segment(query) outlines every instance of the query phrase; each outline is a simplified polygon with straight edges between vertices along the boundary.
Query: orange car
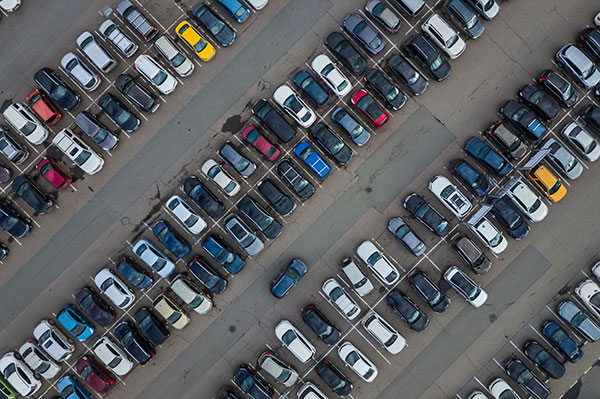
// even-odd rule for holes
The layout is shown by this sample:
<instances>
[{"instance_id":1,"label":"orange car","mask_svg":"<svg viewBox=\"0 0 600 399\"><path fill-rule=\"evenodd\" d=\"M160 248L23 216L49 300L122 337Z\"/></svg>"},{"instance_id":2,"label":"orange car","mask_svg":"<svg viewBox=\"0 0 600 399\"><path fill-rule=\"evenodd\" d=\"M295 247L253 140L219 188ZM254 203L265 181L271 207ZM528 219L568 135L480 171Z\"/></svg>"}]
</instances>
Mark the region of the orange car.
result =
<instances>
[{"instance_id":1,"label":"orange car","mask_svg":"<svg viewBox=\"0 0 600 399\"><path fill-rule=\"evenodd\" d=\"M57 108L46 94L42 92L38 89L34 89L27 97L27 101L29 106L46 124L51 125L55 124L61 119L62 115Z\"/></svg>"},{"instance_id":2,"label":"orange car","mask_svg":"<svg viewBox=\"0 0 600 399\"><path fill-rule=\"evenodd\" d=\"M558 202L567 194L567 190L550 170L542 164L539 164L532 169L524 172L530 180L534 183L537 188L541 191L553 202Z\"/></svg>"}]
</instances>

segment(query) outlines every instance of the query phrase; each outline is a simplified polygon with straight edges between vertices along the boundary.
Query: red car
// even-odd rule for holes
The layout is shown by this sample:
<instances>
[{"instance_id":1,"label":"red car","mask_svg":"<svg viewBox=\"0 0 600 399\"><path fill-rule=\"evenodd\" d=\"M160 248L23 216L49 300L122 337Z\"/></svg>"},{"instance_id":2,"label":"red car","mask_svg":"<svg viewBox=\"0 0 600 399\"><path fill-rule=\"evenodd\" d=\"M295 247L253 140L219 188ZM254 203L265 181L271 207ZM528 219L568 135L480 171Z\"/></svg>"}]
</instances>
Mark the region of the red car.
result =
<instances>
[{"instance_id":1,"label":"red car","mask_svg":"<svg viewBox=\"0 0 600 399\"><path fill-rule=\"evenodd\" d=\"M252 145L257 149L270 161L274 161L280 154L280 150L271 143L262 135L258 131L253 125L249 124L242 129L241 134L242 138Z\"/></svg>"},{"instance_id":2,"label":"red car","mask_svg":"<svg viewBox=\"0 0 600 399\"><path fill-rule=\"evenodd\" d=\"M379 129L385 125L389 119L389 117L382 108L373 98L369 93L364 90L359 90L352 96L351 100L352 104L356 106L375 128Z\"/></svg>"},{"instance_id":3,"label":"red car","mask_svg":"<svg viewBox=\"0 0 600 399\"><path fill-rule=\"evenodd\" d=\"M72 182L72 178L67 175L56 165L48 158L44 158L37 164L36 168L43 177L59 190L63 190Z\"/></svg>"},{"instance_id":4,"label":"red car","mask_svg":"<svg viewBox=\"0 0 600 399\"><path fill-rule=\"evenodd\" d=\"M103 395L110 391L114 385L115 381L104 367L99 365L97 362L87 356L82 356L77 362L75 366L77 373L81 376L83 380L99 394Z\"/></svg>"},{"instance_id":5,"label":"red car","mask_svg":"<svg viewBox=\"0 0 600 399\"><path fill-rule=\"evenodd\" d=\"M30 108L48 125L53 125L57 123L62 117L62 115L47 95L38 89L36 89L29 93L26 99Z\"/></svg>"}]
</instances>

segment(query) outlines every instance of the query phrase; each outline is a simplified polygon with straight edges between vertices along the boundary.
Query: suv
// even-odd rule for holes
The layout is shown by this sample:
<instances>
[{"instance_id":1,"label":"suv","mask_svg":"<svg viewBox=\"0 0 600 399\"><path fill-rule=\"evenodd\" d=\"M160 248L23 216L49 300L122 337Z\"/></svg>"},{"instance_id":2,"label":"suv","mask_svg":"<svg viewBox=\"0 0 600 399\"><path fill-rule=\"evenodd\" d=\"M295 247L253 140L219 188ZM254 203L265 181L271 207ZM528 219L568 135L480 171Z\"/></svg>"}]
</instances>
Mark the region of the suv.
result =
<instances>
[{"instance_id":1,"label":"suv","mask_svg":"<svg viewBox=\"0 0 600 399\"><path fill-rule=\"evenodd\" d=\"M540 222L545 218L548 212L548 207L533 191L529 186L520 181L509 189L506 194L523 214L529 218L533 222Z\"/></svg>"},{"instance_id":2,"label":"suv","mask_svg":"<svg viewBox=\"0 0 600 399\"><path fill-rule=\"evenodd\" d=\"M444 237L450 231L451 227L450 223L436 210L420 196L417 193L413 193L407 196L403 204L404 208L406 209L415 217L433 232L437 234L441 237Z\"/></svg>"},{"instance_id":3,"label":"suv","mask_svg":"<svg viewBox=\"0 0 600 399\"><path fill-rule=\"evenodd\" d=\"M99 28L100 33L122 54L126 57L130 57L138 50L138 45L131 39L111 20L107 20L102 23Z\"/></svg>"},{"instance_id":4,"label":"suv","mask_svg":"<svg viewBox=\"0 0 600 399\"><path fill-rule=\"evenodd\" d=\"M111 151L117 147L119 139L103 125L91 114L85 111L83 111L74 118L74 123L100 147L106 151Z\"/></svg>"},{"instance_id":5,"label":"suv","mask_svg":"<svg viewBox=\"0 0 600 399\"><path fill-rule=\"evenodd\" d=\"M117 61L99 44L91 33L87 31L85 31L77 37L76 42L79 47L82 51L97 68L103 73L107 73L114 69L117 65Z\"/></svg>"},{"instance_id":6,"label":"suv","mask_svg":"<svg viewBox=\"0 0 600 399\"><path fill-rule=\"evenodd\" d=\"M179 50L169 37L168 34L164 34L155 41L154 47L165 60L175 69L176 73L182 77L187 77L194 71L194 64L187 58L183 52Z\"/></svg>"},{"instance_id":7,"label":"suv","mask_svg":"<svg viewBox=\"0 0 600 399\"><path fill-rule=\"evenodd\" d=\"M579 101L579 93L574 88L572 84L559 74L551 69L547 69L540 74L539 80L540 84L564 106L567 107L572 107Z\"/></svg>"},{"instance_id":8,"label":"suv","mask_svg":"<svg viewBox=\"0 0 600 399\"><path fill-rule=\"evenodd\" d=\"M547 399L551 392L548 386L543 382L523 364L523 362L518 359L512 358L505 366L506 373L514 380L519 383L519 385L537 399Z\"/></svg>"},{"instance_id":9,"label":"suv","mask_svg":"<svg viewBox=\"0 0 600 399\"><path fill-rule=\"evenodd\" d=\"M489 128L487 132L493 141L499 145L506 154L515 160L522 158L528 151L527 146L522 142L520 138L510 131L507 126L500 121L498 121Z\"/></svg>"},{"instance_id":10,"label":"suv","mask_svg":"<svg viewBox=\"0 0 600 399\"><path fill-rule=\"evenodd\" d=\"M160 98L151 92L130 75L125 73L118 76L115 82L116 88L128 99L138 107L147 113L153 113L160 107Z\"/></svg>"},{"instance_id":11,"label":"suv","mask_svg":"<svg viewBox=\"0 0 600 399\"><path fill-rule=\"evenodd\" d=\"M61 151L87 174L92 175L100 171L104 164L104 160L97 154L86 144L77 137L69 128L65 128L56 135L52 141Z\"/></svg>"},{"instance_id":12,"label":"suv","mask_svg":"<svg viewBox=\"0 0 600 399\"><path fill-rule=\"evenodd\" d=\"M482 289L461 270L455 266L450 266L444 274L444 279L462 296L472 305L477 308L484 304L488 296L486 292Z\"/></svg>"},{"instance_id":13,"label":"suv","mask_svg":"<svg viewBox=\"0 0 600 399\"><path fill-rule=\"evenodd\" d=\"M429 72L432 77L438 81L442 81L450 75L451 71L450 65L439 51L433 47L431 43L427 40L423 34L419 34L410 40L406 48L409 53L418 59L425 69Z\"/></svg>"},{"instance_id":14,"label":"suv","mask_svg":"<svg viewBox=\"0 0 600 399\"><path fill-rule=\"evenodd\" d=\"M56 72L49 68L43 68L34 73L34 80L47 95L54 101L66 110L72 110L80 103L81 99L80 95L73 91Z\"/></svg>"},{"instance_id":15,"label":"suv","mask_svg":"<svg viewBox=\"0 0 600 399\"><path fill-rule=\"evenodd\" d=\"M483 34L485 27L483 23L471 9L461 0L449 0L444 5L444 12L456 23L460 26L471 39L475 39L479 37Z\"/></svg>"},{"instance_id":16,"label":"suv","mask_svg":"<svg viewBox=\"0 0 600 399\"><path fill-rule=\"evenodd\" d=\"M538 140L547 132L547 128L542 124L528 108L514 100L509 100L502 105L499 112L502 117L522 132L529 140L534 141Z\"/></svg>"},{"instance_id":17,"label":"suv","mask_svg":"<svg viewBox=\"0 0 600 399\"><path fill-rule=\"evenodd\" d=\"M519 240L525 237L529 232L530 228L526 221L524 220L514 208L506 197L496 198L492 203L494 207L490 208L492 213L499 222L505 227L512 238Z\"/></svg>"},{"instance_id":18,"label":"suv","mask_svg":"<svg viewBox=\"0 0 600 399\"><path fill-rule=\"evenodd\" d=\"M122 0L117 7L117 11L122 18L128 23L143 37L146 42L148 42L159 32L140 11L133 4L130 0Z\"/></svg>"},{"instance_id":19,"label":"suv","mask_svg":"<svg viewBox=\"0 0 600 399\"><path fill-rule=\"evenodd\" d=\"M447 22L442 19L439 15L434 13L431 17L429 17L422 27L423 33L430 39L451 59L456 59L463 53L466 48L466 45L463 39L459 36L457 32L449 26Z\"/></svg>"},{"instance_id":20,"label":"suv","mask_svg":"<svg viewBox=\"0 0 600 399\"><path fill-rule=\"evenodd\" d=\"M24 147L17 141L8 133L7 129L0 125L0 153L7 159L16 165L20 165L26 160L29 155L29 153L25 147Z\"/></svg>"},{"instance_id":21,"label":"suv","mask_svg":"<svg viewBox=\"0 0 600 399\"><path fill-rule=\"evenodd\" d=\"M491 266L491 262L486 257L484 252L464 233L458 233L451 241L452 248L456 251L465 263L470 266L473 271L479 275L488 272Z\"/></svg>"},{"instance_id":22,"label":"suv","mask_svg":"<svg viewBox=\"0 0 600 399\"><path fill-rule=\"evenodd\" d=\"M252 113L262 122L281 140L285 143L287 143L293 138L296 133L295 129L291 125L278 110L276 110L266 99L261 99L252 107Z\"/></svg>"},{"instance_id":23,"label":"suv","mask_svg":"<svg viewBox=\"0 0 600 399\"><path fill-rule=\"evenodd\" d=\"M98 104L101 108L111 119L116 124L122 129L129 133L135 132L141 123L140 119L136 116L115 96L110 93L104 93L98 100Z\"/></svg>"},{"instance_id":24,"label":"suv","mask_svg":"<svg viewBox=\"0 0 600 399\"><path fill-rule=\"evenodd\" d=\"M6 121L20 134L28 140L31 144L36 145L42 144L44 140L48 137L48 131L29 110L29 109L20 103L17 102L9 105L4 111L3 115Z\"/></svg>"}]
</instances>

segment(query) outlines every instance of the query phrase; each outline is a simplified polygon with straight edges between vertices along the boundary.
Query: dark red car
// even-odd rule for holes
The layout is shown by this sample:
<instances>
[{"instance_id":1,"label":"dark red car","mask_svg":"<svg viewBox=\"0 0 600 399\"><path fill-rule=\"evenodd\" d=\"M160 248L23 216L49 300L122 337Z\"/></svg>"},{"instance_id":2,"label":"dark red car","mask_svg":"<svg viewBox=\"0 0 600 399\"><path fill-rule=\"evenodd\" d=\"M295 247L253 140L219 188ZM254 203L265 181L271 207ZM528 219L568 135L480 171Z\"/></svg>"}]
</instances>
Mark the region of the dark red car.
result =
<instances>
[{"instance_id":1,"label":"dark red car","mask_svg":"<svg viewBox=\"0 0 600 399\"><path fill-rule=\"evenodd\" d=\"M280 154L280 150L271 143L262 135L258 131L252 124L247 124L242 130L241 134L242 138L253 146L257 149L270 161L274 161Z\"/></svg>"},{"instance_id":2,"label":"dark red car","mask_svg":"<svg viewBox=\"0 0 600 399\"><path fill-rule=\"evenodd\" d=\"M382 108L373 98L369 93L364 90L360 90L352 95L351 101L354 106L358 108L361 112L377 130L385 125L389 119L389 117Z\"/></svg>"},{"instance_id":3,"label":"dark red car","mask_svg":"<svg viewBox=\"0 0 600 399\"><path fill-rule=\"evenodd\" d=\"M77 373L81 376L85 383L94 389L99 394L103 395L110 391L115 384L114 380L106 369L91 358L87 356L82 356L77 362L75 366Z\"/></svg>"},{"instance_id":4,"label":"dark red car","mask_svg":"<svg viewBox=\"0 0 600 399\"><path fill-rule=\"evenodd\" d=\"M38 89L36 89L29 93L26 99L30 108L48 125L54 125L62 118L62 114L58 110L58 109L53 103L47 95Z\"/></svg>"},{"instance_id":5,"label":"dark red car","mask_svg":"<svg viewBox=\"0 0 600 399\"><path fill-rule=\"evenodd\" d=\"M67 175L55 164L48 158L44 158L37 164L36 168L43 177L59 190L63 190L72 182L72 178Z\"/></svg>"}]
</instances>

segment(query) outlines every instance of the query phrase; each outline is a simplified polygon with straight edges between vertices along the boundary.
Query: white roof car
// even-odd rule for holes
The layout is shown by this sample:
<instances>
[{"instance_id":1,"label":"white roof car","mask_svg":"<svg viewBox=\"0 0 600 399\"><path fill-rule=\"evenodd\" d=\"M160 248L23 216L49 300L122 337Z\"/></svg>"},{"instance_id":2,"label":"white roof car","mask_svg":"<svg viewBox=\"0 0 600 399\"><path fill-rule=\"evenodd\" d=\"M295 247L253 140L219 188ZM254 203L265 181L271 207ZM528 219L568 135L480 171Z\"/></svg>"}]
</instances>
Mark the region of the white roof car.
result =
<instances>
[{"instance_id":1,"label":"white roof car","mask_svg":"<svg viewBox=\"0 0 600 399\"><path fill-rule=\"evenodd\" d=\"M453 184L445 177L440 175L433 178L428 185L429 189L442 203L449 210L457 217L461 219L467 215L472 208L472 204L468 198Z\"/></svg>"},{"instance_id":2,"label":"white roof car","mask_svg":"<svg viewBox=\"0 0 600 399\"><path fill-rule=\"evenodd\" d=\"M600 147L595 139L587 131L582 129L577 123L573 122L564 127L562 134L578 152L584 156L588 161L593 162L600 158Z\"/></svg>"},{"instance_id":3,"label":"white roof car","mask_svg":"<svg viewBox=\"0 0 600 399\"><path fill-rule=\"evenodd\" d=\"M600 279L600 262L596 262L594 265L591 269L592 273L596 276L596 278Z\"/></svg>"},{"instance_id":4,"label":"white roof car","mask_svg":"<svg viewBox=\"0 0 600 399\"><path fill-rule=\"evenodd\" d=\"M0 8L6 12L13 12L17 10L20 6L21 4L21 0L0 0Z\"/></svg>"},{"instance_id":5,"label":"white roof car","mask_svg":"<svg viewBox=\"0 0 600 399\"><path fill-rule=\"evenodd\" d=\"M110 337L105 336L96 341L93 347L94 354L108 367L110 371L117 375L122 376L128 373L133 367L133 362L129 358L122 348L117 345Z\"/></svg>"},{"instance_id":6,"label":"white roof car","mask_svg":"<svg viewBox=\"0 0 600 399\"><path fill-rule=\"evenodd\" d=\"M94 72L77 56L74 53L70 52L65 54L61 60L61 66L72 79L85 91L90 92L99 87L101 80L98 75Z\"/></svg>"},{"instance_id":7,"label":"white roof car","mask_svg":"<svg viewBox=\"0 0 600 399\"><path fill-rule=\"evenodd\" d=\"M495 0L467 0L467 2L475 8L485 19L490 20L494 18L498 13L500 9L498 5Z\"/></svg>"},{"instance_id":8,"label":"white roof car","mask_svg":"<svg viewBox=\"0 0 600 399\"><path fill-rule=\"evenodd\" d=\"M61 370L61 366L60 366L46 355L40 347L33 341L29 340L22 345L19 349L19 353L29 368L36 373L40 375L47 380L54 378Z\"/></svg>"},{"instance_id":9,"label":"white roof car","mask_svg":"<svg viewBox=\"0 0 600 399\"><path fill-rule=\"evenodd\" d=\"M512 187L506 194L523 214L524 214L533 222L539 222L545 218L548 213L548 207L536 193L527 185L524 182L520 181Z\"/></svg>"},{"instance_id":10,"label":"white roof car","mask_svg":"<svg viewBox=\"0 0 600 399\"><path fill-rule=\"evenodd\" d=\"M393 285L399 280L400 276L399 272L385 256L371 241L366 240L357 248L356 252L360 259L366 263L368 267L383 284L388 285Z\"/></svg>"},{"instance_id":11,"label":"white roof car","mask_svg":"<svg viewBox=\"0 0 600 399\"><path fill-rule=\"evenodd\" d=\"M576 295L580 298L595 317L600 318L600 288L597 283L590 279L586 279L577 285L574 291Z\"/></svg>"},{"instance_id":12,"label":"white roof car","mask_svg":"<svg viewBox=\"0 0 600 399\"><path fill-rule=\"evenodd\" d=\"M175 264L153 245L145 239L139 239L133 247L133 251L139 259L140 259L161 277L167 277L175 270Z\"/></svg>"},{"instance_id":13,"label":"white roof car","mask_svg":"<svg viewBox=\"0 0 600 399\"><path fill-rule=\"evenodd\" d=\"M297 392L297 399L328 399L328 397L315 385L310 382L306 382Z\"/></svg>"},{"instance_id":14,"label":"white roof car","mask_svg":"<svg viewBox=\"0 0 600 399\"><path fill-rule=\"evenodd\" d=\"M422 29L426 36L432 40L450 59L456 59L463 53L466 48L466 43L452 27L442 18L437 14L435 13L426 20L422 27Z\"/></svg>"},{"instance_id":15,"label":"white roof car","mask_svg":"<svg viewBox=\"0 0 600 399\"><path fill-rule=\"evenodd\" d=\"M200 314L205 314L212 308L213 304L212 300L205 294L194 286L189 279L182 275L177 275L171 283L171 290L183 301L196 312Z\"/></svg>"},{"instance_id":16,"label":"white roof car","mask_svg":"<svg viewBox=\"0 0 600 399\"><path fill-rule=\"evenodd\" d=\"M468 399L488 399L488 397L482 392L478 390L471 392L467 398Z\"/></svg>"},{"instance_id":17,"label":"white roof car","mask_svg":"<svg viewBox=\"0 0 600 399\"><path fill-rule=\"evenodd\" d=\"M354 300L334 278L330 278L323 283L322 290L326 297L330 299L336 309L349 320L352 320L360 314L361 310L359 306Z\"/></svg>"},{"instance_id":18,"label":"white roof car","mask_svg":"<svg viewBox=\"0 0 600 399\"><path fill-rule=\"evenodd\" d=\"M50 320L43 320L33 329L33 335L45 352L57 361L62 361L70 358L75 348L72 343L72 339L65 336L65 334L56 327L54 321Z\"/></svg>"},{"instance_id":19,"label":"white roof car","mask_svg":"<svg viewBox=\"0 0 600 399\"><path fill-rule=\"evenodd\" d=\"M124 309L132 305L135 299L135 296L132 290L110 269L104 268L98 272L94 278L95 285L97 286L101 293L105 295L120 309Z\"/></svg>"},{"instance_id":20,"label":"white roof car","mask_svg":"<svg viewBox=\"0 0 600 399\"><path fill-rule=\"evenodd\" d=\"M370 280L365 275L360 268L356 262L351 258L347 258L343 260L342 271L350 283L352 287L357 294L362 297L370 293L374 288Z\"/></svg>"},{"instance_id":21,"label":"white roof car","mask_svg":"<svg viewBox=\"0 0 600 399\"><path fill-rule=\"evenodd\" d=\"M288 387L292 387L297 381L299 377L298 373L293 367L289 366L274 355L268 352L264 352L258 359L258 366L277 381Z\"/></svg>"},{"instance_id":22,"label":"white roof car","mask_svg":"<svg viewBox=\"0 0 600 399\"><path fill-rule=\"evenodd\" d=\"M42 384L40 380L35 377L33 372L29 368L22 360L18 359L19 355L15 354L15 352L7 352L0 360L0 371L4 377L10 384L21 396L26 397L30 396L40 389Z\"/></svg>"},{"instance_id":23,"label":"white roof car","mask_svg":"<svg viewBox=\"0 0 600 399\"><path fill-rule=\"evenodd\" d=\"M174 91L177 86L177 80L151 57L145 53L138 56L134 62L135 69L163 94L167 95Z\"/></svg>"},{"instance_id":24,"label":"white roof car","mask_svg":"<svg viewBox=\"0 0 600 399\"><path fill-rule=\"evenodd\" d=\"M506 249L507 245L507 240L503 236L501 232L487 219L483 217L473 226L469 225L469 229L495 254L499 254Z\"/></svg>"},{"instance_id":25,"label":"white roof car","mask_svg":"<svg viewBox=\"0 0 600 399\"><path fill-rule=\"evenodd\" d=\"M186 77L192 73L194 69L194 64L173 42L166 33L156 40L154 46L164 59L166 59L179 76Z\"/></svg>"},{"instance_id":26,"label":"white roof car","mask_svg":"<svg viewBox=\"0 0 600 399\"><path fill-rule=\"evenodd\" d=\"M191 233L195 235L200 234L207 226L206 221L183 199L179 195L174 195L168 199L166 203L166 207L177 220Z\"/></svg>"},{"instance_id":27,"label":"white roof car","mask_svg":"<svg viewBox=\"0 0 600 399\"><path fill-rule=\"evenodd\" d=\"M132 56L138 49L138 45L126 34L111 20L108 19L102 23L99 28L100 33L117 49L126 57Z\"/></svg>"},{"instance_id":28,"label":"white roof car","mask_svg":"<svg viewBox=\"0 0 600 399\"><path fill-rule=\"evenodd\" d=\"M212 159L208 159L202 166L201 171L209 178L214 182L230 197L235 196L240 190L240 186L217 162Z\"/></svg>"},{"instance_id":29,"label":"white roof car","mask_svg":"<svg viewBox=\"0 0 600 399\"><path fill-rule=\"evenodd\" d=\"M379 314L374 311L370 311L362 320L362 324L366 331L383 347L391 354L397 354L406 346L406 339L401 335L386 321Z\"/></svg>"},{"instance_id":30,"label":"white roof car","mask_svg":"<svg viewBox=\"0 0 600 399\"><path fill-rule=\"evenodd\" d=\"M247 4L248 3L256 10L260 10L266 6L268 2L268 0L247 0Z\"/></svg>"},{"instance_id":31,"label":"white roof car","mask_svg":"<svg viewBox=\"0 0 600 399\"><path fill-rule=\"evenodd\" d=\"M316 350L309 340L287 320L282 320L275 328L275 335L292 354L304 364L314 357Z\"/></svg>"},{"instance_id":32,"label":"white roof car","mask_svg":"<svg viewBox=\"0 0 600 399\"><path fill-rule=\"evenodd\" d=\"M77 45L88 58L98 69L104 73L108 73L117 66L117 62L100 44L90 32L85 31L79 35L76 40Z\"/></svg>"},{"instance_id":33,"label":"white roof car","mask_svg":"<svg viewBox=\"0 0 600 399\"><path fill-rule=\"evenodd\" d=\"M304 128L309 128L316 120L316 115L290 87L286 85L282 85L273 93L273 98L278 105L280 106Z\"/></svg>"},{"instance_id":34,"label":"white roof car","mask_svg":"<svg viewBox=\"0 0 600 399\"><path fill-rule=\"evenodd\" d=\"M509 384L501 378L497 378L491 382L488 389L494 398L495 399L509 399L513 398L515 399L519 398L515 391L511 388Z\"/></svg>"},{"instance_id":35,"label":"white roof car","mask_svg":"<svg viewBox=\"0 0 600 399\"><path fill-rule=\"evenodd\" d=\"M311 64L311 68L320 76L336 95L337 94L341 99L351 91L352 87L350 82L347 78L330 58L326 54L321 54L314 58Z\"/></svg>"},{"instance_id":36,"label":"white roof car","mask_svg":"<svg viewBox=\"0 0 600 399\"><path fill-rule=\"evenodd\" d=\"M8 106L2 114L8 123L32 144L37 145L42 144L48 136L48 130L43 125L25 106L20 103L13 103Z\"/></svg>"},{"instance_id":37,"label":"white roof car","mask_svg":"<svg viewBox=\"0 0 600 399\"><path fill-rule=\"evenodd\" d=\"M104 164L104 159L95 152L68 128L66 128L61 131L53 138L52 143L55 145L84 172L90 175L92 175L100 171Z\"/></svg>"},{"instance_id":38,"label":"white roof car","mask_svg":"<svg viewBox=\"0 0 600 399\"><path fill-rule=\"evenodd\" d=\"M472 280L461 270L455 266L450 266L444 274L444 279L468 302L473 306L477 308L484 304L488 297L487 293Z\"/></svg>"},{"instance_id":39,"label":"white roof car","mask_svg":"<svg viewBox=\"0 0 600 399\"><path fill-rule=\"evenodd\" d=\"M378 371L375 365L361 352L350 342L346 341L339 346L338 353L339 358L362 379L367 382L371 382L376 378Z\"/></svg>"}]
</instances>

